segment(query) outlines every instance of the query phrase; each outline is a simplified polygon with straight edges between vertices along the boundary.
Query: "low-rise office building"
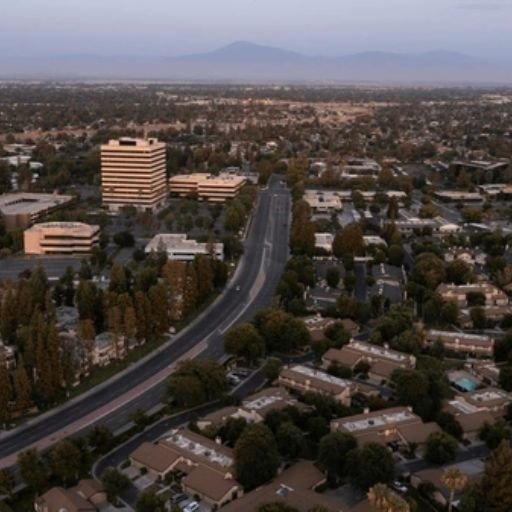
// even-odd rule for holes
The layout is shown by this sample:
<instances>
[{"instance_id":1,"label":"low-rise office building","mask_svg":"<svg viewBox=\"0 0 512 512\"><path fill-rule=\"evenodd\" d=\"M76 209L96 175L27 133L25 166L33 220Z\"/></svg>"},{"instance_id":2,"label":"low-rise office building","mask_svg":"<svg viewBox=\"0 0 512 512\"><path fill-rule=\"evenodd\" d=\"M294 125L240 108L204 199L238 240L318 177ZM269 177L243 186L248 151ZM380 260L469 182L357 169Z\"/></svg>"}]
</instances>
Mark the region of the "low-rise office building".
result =
<instances>
[{"instance_id":1,"label":"low-rise office building","mask_svg":"<svg viewBox=\"0 0 512 512\"><path fill-rule=\"evenodd\" d=\"M15 193L4 194L0 196L0 213L3 217L6 229L9 232L21 229L25 229L34 223L39 221L62 208L67 206L74 201L74 197L70 195L47 194L19 192Z\"/></svg>"},{"instance_id":2,"label":"low-rise office building","mask_svg":"<svg viewBox=\"0 0 512 512\"><path fill-rule=\"evenodd\" d=\"M195 174L174 175L169 180L169 190L171 194L177 195L183 197L196 197L201 200L205 200L211 202L224 202L237 197L243 187L247 182L247 177L229 173L216 176L206 173L193 173Z\"/></svg>"},{"instance_id":3,"label":"low-rise office building","mask_svg":"<svg viewBox=\"0 0 512 512\"><path fill-rule=\"evenodd\" d=\"M482 356L492 356L494 351L495 340L489 336L483 335L470 334L452 331L444 331L432 329L425 332L425 341L428 345L439 341L447 350L460 353L471 354Z\"/></svg>"},{"instance_id":4,"label":"low-rise office building","mask_svg":"<svg viewBox=\"0 0 512 512\"><path fill-rule=\"evenodd\" d=\"M62 254L87 254L91 252L93 248L99 244L100 227L96 225L91 225L75 222L50 222L46 223L36 224L24 231L24 248L25 254L41 255Z\"/></svg>"},{"instance_id":5,"label":"low-rise office building","mask_svg":"<svg viewBox=\"0 0 512 512\"><path fill-rule=\"evenodd\" d=\"M306 190L304 194L303 198L309 205L314 214L330 214L338 212L342 210L342 203L339 192L318 190Z\"/></svg>"},{"instance_id":6,"label":"low-rise office building","mask_svg":"<svg viewBox=\"0 0 512 512\"><path fill-rule=\"evenodd\" d=\"M325 372L309 367L300 365L296 365L281 370L278 380L279 384L284 387L301 393L312 392L329 396L333 398L344 405L350 405L352 395L356 389L355 383L349 380L343 379L330 375Z\"/></svg>"},{"instance_id":7,"label":"low-rise office building","mask_svg":"<svg viewBox=\"0 0 512 512\"><path fill-rule=\"evenodd\" d=\"M224 245L221 243L201 243L194 240L188 239L186 234L158 234L149 242L145 248L145 253L149 254L152 253L165 252L169 260L188 261L193 261L196 256L206 255L210 255L216 259L223 260L224 256Z\"/></svg>"}]
</instances>

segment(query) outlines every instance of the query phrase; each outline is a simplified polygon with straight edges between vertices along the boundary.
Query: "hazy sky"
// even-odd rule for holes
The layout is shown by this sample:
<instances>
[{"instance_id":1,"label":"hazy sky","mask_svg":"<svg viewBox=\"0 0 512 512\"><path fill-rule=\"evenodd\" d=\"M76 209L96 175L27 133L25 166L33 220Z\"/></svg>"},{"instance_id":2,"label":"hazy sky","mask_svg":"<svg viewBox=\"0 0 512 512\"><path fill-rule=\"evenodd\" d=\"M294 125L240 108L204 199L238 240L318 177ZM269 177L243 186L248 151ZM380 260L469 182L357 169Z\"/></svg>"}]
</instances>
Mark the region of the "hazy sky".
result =
<instances>
[{"instance_id":1,"label":"hazy sky","mask_svg":"<svg viewBox=\"0 0 512 512\"><path fill-rule=\"evenodd\" d=\"M509 58L512 45L512 0L148 0L0 0L0 53L6 56L52 55L80 53L165 55L169 56L208 51L237 40L244 40L286 48L308 54L342 55L348 53L373 50L404 52L418 52L441 49L458 51L484 57Z\"/></svg>"}]
</instances>

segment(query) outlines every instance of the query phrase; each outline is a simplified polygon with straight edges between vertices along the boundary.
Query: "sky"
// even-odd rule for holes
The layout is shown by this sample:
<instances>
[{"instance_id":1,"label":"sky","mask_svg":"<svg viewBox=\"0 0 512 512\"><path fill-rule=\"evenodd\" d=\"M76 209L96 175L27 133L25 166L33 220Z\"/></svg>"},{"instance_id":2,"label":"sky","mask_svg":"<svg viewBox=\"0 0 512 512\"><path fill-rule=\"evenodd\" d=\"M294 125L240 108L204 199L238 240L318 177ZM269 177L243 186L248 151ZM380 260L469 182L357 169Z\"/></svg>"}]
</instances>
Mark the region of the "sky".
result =
<instances>
[{"instance_id":1,"label":"sky","mask_svg":"<svg viewBox=\"0 0 512 512\"><path fill-rule=\"evenodd\" d=\"M365 51L389 51L403 53L418 53L435 50L455 51L489 59L509 59L512 46L512 0L150 0L0 0L0 55L14 57L30 57L77 54L173 56L210 51L239 40L280 47L309 55L341 55Z\"/></svg>"}]
</instances>

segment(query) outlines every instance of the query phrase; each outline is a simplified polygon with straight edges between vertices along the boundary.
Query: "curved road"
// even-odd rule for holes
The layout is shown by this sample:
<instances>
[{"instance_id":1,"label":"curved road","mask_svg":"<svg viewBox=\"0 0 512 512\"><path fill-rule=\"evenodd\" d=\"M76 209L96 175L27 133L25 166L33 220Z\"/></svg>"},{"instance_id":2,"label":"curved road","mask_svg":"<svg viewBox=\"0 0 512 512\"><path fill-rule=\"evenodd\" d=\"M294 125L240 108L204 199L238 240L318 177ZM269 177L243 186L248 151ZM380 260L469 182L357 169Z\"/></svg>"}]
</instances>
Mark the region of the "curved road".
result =
<instances>
[{"instance_id":1,"label":"curved road","mask_svg":"<svg viewBox=\"0 0 512 512\"><path fill-rule=\"evenodd\" d=\"M288 190L280 184L278 177L273 176L266 190L261 191L245 244L245 250L234 277L225 291L194 323L180 333L170 342L148 357L89 392L0 437L0 467L10 466L16 462L17 453L31 447L44 450L63 438L80 432L98 423L106 424L112 428L120 427L125 423L129 412L141 407L147 410L160 402L165 385L165 379L175 368L179 360L197 357L219 358L223 356L222 338L224 333L235 323L249 319L260 309L270 305L277 285L288 257L288 241L290 218L290 198Z\"/></svg>"}]
</instances>

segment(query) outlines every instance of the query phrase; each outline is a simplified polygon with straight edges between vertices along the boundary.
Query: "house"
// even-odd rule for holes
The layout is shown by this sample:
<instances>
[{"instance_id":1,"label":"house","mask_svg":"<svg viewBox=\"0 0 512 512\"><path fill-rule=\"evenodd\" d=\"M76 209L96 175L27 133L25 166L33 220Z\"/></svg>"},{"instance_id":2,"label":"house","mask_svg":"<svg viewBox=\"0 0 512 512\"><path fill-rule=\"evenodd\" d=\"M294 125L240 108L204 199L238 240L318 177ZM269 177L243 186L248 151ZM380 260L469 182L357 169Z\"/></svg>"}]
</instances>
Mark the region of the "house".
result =
<instances>
[{"instance_id":1,"label":"house","mask_svg":"<svg viewBox=\"0 0 512 512\"><path fill-rule=\"evenodd\" d=\"M356 388L355 383L349 380L339 378L322 371L307 366L299 365L295 365L281 370L278 380L279 384L284 387L301 393L312 392L329 396L333 398L344 405L350 406L351 397Z\"/></svg>"},{"instance_id":2,"label":"house","mask_svg":"<svg viewBox=\"0 0 512 512\"><path fill-rule=\"evenodd\" d=\"M234 478L234 456L232 450L218 442L186 429L172 430L168 435L155 444L144 442L130 456L131 464L137 468L145 468L151 475L161 478L172 472L178 472L185 475L182 481L183 489L192 495L199 497L213 507L219 507L243 494L241 486Z\"/></svg>"},{"instance_id":3,"label":"house","mask_svg":"<svg viewBox=\"0 0 512 512\"><path fill-rule=\"evenodd\" d=\"M314 491L327 481L325 475L310 461L301 460L282 472L270 483L262 486L246 494L238 500L228 504L223 508L221 512L257 512L261 506L270 503L281 503L301 512L309 512L317 506L323 507L328 512L345 512L345 508L336 497L325 495Z\"/></svg>"},{"instance_id":4,"label":"house","mask_svg":"<svg viewBox=\"0 0 512 512\"><path fill-rule=\"evenodd\" d=\"M416 358L412 355L390 349L386 346L380 346L357 340L351 340L349 343L340 349L336 349L332 348L327 351L322 358L323 367L327 367L333 364L338 364L354 368L360 363L363 362L370 365L369 376L376 380L389 380L394 371L401 368L408 369L416 368Z\"/></svg>"},{"instance_id":5,"label":"house","mask_svg":"<svg viewBox=\"0 0 512 512\"><path fill-rule=\"evenodd\" d=\"M484 356L488 357L493 355L494 351L495 340L487 335L479 335L453 331L445 331L432 329L426 331L424 339L426 344L432 344L439 341L447 350L459 353L472 354L479 356Z\"/></svg>"},{"instance_id":6,"label":"house","mask_svg":"<svg viewBox=\"0 0 512 512\"><path fill-rule=\"evenodd\" d=\"M487 323L488 322L494 324L501 322L505 317L512 314L512 306L510 303L505 305L499 305L481 306ZM474 327L470 307L459 311L457 322L460 327L466 329L470 329Z\"/></svg>"},{"instance_id":7,"label":"house","mask_svg":"<svg viewBox=\"0 0 512 512\"><path fill-rule=\"evenodd\" d=\"M413 413L409 407L395 407L371 412L367 411L361 414L336 419L331 421L331 432L345 432L353 435L361 446L366 443L377 443L396 448L403 446L421 446L425 444L431 434L441 430L436 423L424 423L420 417Z\"/></svg>"},{"instance_id":8,"label":"house","mask_svg":"<svg viewBox=\"0 0 512 512\"><path fill-rule=\"evenodd\" d=\"M107 502L106 493L102 485L93 480L81 480L76 487L69 489L65 489L61 487L54 487L36 499L34 503L34 512L97 512L101 506Z\"/></svg>"}]
</instances>

